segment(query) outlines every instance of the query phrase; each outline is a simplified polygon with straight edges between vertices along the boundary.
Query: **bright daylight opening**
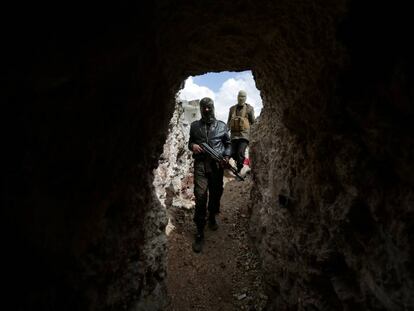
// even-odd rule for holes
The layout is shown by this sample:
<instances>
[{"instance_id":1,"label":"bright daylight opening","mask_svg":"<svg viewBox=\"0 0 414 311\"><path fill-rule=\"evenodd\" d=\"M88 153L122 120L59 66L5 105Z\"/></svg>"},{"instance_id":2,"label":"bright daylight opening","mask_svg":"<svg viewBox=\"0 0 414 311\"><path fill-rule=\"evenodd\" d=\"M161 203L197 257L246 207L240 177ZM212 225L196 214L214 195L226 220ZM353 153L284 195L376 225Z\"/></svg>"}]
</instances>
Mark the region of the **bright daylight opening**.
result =
<instances>
[{"instance_id":1,"label":"bright daylight opening","mask_svg":"<svg viewBox=\"0 0 414 311\"><path fill-rule=\"evenodd\" d=\"M257 257L248 237L248 211L250 199L251 177L250 161L248 149L250 131L258 120L262 107L262 101L251 71L237 72L207 73L200 76L189 77L176 97L176 107L170 123L168 136L159 162L159 166L154 172L154 184L158 198L166 209L169 221L166 230L168 241L168 272L167 285L171 303L168 310L212 310L218 306L225 310L236 310L253 307L258 311L265 305L266 297L263 292ZM209 158L205 149L201 154L197 153L196 143L202 145L203 139L217 151L217 155L225 160L228 154L228 166L221 166L220 160ZM212 107L214 116L211 121L206 115ZM193 121L196 125L190 134L190 128ZM213 101L206 101L206 97Z\"/></svg>"}]
</instances>

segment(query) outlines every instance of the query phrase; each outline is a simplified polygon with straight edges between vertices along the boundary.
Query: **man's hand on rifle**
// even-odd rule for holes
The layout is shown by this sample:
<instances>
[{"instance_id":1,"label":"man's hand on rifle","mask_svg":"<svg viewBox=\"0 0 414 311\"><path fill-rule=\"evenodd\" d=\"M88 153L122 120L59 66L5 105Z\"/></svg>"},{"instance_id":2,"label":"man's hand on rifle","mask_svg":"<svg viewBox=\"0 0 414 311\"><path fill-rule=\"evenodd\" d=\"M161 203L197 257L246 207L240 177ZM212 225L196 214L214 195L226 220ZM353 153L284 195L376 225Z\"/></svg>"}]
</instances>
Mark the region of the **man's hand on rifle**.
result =
<instances>
[{"instance_id":1,"label":"man's hand on rifle","mask_svg":"<svg viewBox=\"0 0 414 311\"><path fill-rule=\"evenodd\" d=\"M202 148L201 149L200 145L196 144L194 144L193 143L192 148L193 153L198 154L204 152Z\"/></svg>"},{"instance_id":2,"label":"man's hand on rifle","mask_svg":"<svg viewBox=\"0 0 414 311\"><path fill-rule=\"evenodd\" d=\"M230 157L227 156L223 157L223 159L220 164L222 165L220 166L224 169L228 168L230 166L229 162L229 158Z\"/></svg>"}]
</instances>

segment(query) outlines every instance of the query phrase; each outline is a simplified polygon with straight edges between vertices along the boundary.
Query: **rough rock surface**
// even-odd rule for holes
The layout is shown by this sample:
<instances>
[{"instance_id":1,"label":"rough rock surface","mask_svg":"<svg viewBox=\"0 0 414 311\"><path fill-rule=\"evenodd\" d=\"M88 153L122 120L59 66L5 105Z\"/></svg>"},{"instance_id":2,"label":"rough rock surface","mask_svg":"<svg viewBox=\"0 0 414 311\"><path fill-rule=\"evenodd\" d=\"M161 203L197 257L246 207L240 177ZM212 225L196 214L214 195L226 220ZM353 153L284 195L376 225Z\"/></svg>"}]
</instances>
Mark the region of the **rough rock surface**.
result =
<instances>
[{"instance_id":1,"label":"rough rock surface","mask_svg":"<svg viewBox=\"0 0 414 311\"><path fill-rule=\"evenodd\" d=\"M378 58L369 56L379 52L379 41L389 37L371 36L369 43L363 41L371 32L365 28L363 19L357 12L343 22L344 40L350 52L346 72L333 76L331 71L336 65L311 61L321 50L308 50L307 66L290 71L279 72L283 81L304 81L294 88L274 84L270 81L259 83L261 90L273 89L272 97L266 97L265 106L262 121L255 130L251 147L254 182L251 211L251 230L262 258L264 273L272 301L268 307L272 310L408 310L414 308L413 247L410 241L413 231L413 179L403 172L413 172L413 136L406 133L414 131L412 125L402 114L414 115L408 104L412 93L406 81L414 81L410 68L402 65L406 60L393 61L386 57L395 53L401 57L395 46L382 49ZM291 64L290 59L300 51L291 50L279 64ZM350 39L348 31L360 27L361 32Z\"/></svg>"},{"instance_id":2,"label":"rough rock surface","mask_svg":"<svg viewBox=\"0 0 414 311\"><path fill-rule=\"evenodd\" d=\"M190 209L194 207L193 180L193 163L192 154L188 148L189 132L191 122L200 118L198 100L188 102L184 101L178 101L169 125L169 132L160 158L158 167L154 172L154 185L156 194L162 205L167 211L169 222L167 226L167 235L172 228L171 218L174 217L173 209L182 208Z\"/></svg>"}]
</instances>

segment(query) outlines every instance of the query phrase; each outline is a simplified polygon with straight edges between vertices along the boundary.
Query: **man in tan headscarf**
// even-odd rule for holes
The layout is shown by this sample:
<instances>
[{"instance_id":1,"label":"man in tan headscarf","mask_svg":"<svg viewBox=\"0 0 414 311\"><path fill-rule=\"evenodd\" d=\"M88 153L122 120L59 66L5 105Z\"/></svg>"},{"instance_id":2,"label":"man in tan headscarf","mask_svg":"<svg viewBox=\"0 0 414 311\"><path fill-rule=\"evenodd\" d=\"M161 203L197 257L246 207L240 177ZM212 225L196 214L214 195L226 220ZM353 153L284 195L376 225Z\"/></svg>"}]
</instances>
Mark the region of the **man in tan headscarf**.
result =
<instances>
[{"instance_id":1,"label":"man in tan headscarf","mask_svg":"<svg viewBox=\"0 0 414 311\"><path fill-rule=\"evenodd\" d=\"M245 158L245 151L249 143L250 129L251 125L255 122L254 112L254 108L246 102L247 95L245 91L240 90L238 94L237 100L237 104L231 107L229 111L228 121L227 123L231 132L232 158L237 162L237 168L239 172L243 167L244 162Z\"/></svg>"}]
</instances>

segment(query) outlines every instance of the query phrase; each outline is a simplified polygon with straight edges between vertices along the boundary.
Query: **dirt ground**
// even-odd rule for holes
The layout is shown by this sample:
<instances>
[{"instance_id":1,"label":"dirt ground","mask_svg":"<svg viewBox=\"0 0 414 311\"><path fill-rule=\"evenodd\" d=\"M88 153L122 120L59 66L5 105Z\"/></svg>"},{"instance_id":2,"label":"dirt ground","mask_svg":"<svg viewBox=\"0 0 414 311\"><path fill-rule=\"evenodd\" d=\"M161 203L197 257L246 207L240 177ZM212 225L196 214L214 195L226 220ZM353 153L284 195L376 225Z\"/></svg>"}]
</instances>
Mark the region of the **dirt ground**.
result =
<instances>
[{"instance_id":1,"label":"dirt ground","mask_svg":"<svg viewBox=\"0 0 414 311\"><path fill-rule=\"evenodd\" d=\"M248 229L248 206L251 184L249 177L244 181L238 181L231 179L226 182L221 202L221 212L218 218L219 229L215 231L209 230L206 226L204 247L202 252L197 254L192 251L192 244L195 232L195 226L192 220L193 210L177 209L173 212L173 224L176 228L168 235L168 267L167 284L170 302L167 311L206 310L212 311L217 310L229 311L238 310L264 310L267 298L263 292L263 286L259 268L258 258L253 249L247 233Z\"/></svg>"}]
</instances>

